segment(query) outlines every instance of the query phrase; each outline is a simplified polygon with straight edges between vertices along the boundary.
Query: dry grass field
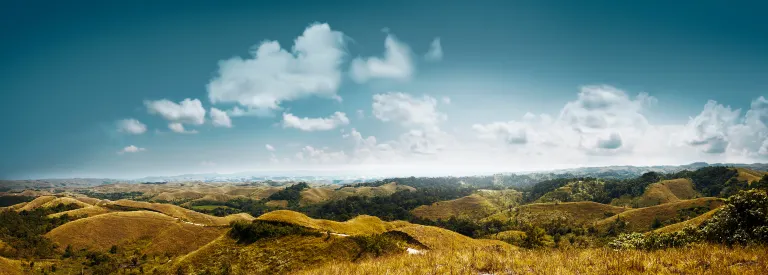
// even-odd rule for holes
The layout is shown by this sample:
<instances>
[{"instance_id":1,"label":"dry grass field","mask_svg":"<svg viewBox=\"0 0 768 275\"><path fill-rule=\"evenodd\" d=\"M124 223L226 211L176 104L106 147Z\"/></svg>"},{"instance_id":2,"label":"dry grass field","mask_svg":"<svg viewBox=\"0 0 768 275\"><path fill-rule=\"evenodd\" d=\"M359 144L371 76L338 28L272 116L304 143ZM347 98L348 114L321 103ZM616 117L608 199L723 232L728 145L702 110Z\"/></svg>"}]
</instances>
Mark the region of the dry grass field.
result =
<instances>
[{"instance_id":1,"label":"dry grass field","mask_svg":"<svg viewBox=\"0 0 768 275\"><path fill-rule=\"evenodd\" d=\"M88 206L82 208L71 210L61 212L48 215L49 218L53 218L62 216L62 215L66 214L72 217L89 217L102 214L109 213L111 210L98 206Z\"/></svg>"},{"instance_id":2,"label":"dry grass field","mask_svg":"<svg viewBox=\"0 0 768 275\"><path fill-rule=\"evenodd\" d=\"M301 191L301 196L300 205L308 205L320 203L333 200L338 200L353 196L364 196L368 197L387 196L394 194L395 192L405 190L412 191L417 190L412 187L391 182L380 186L372 187L367 186L359 187L347 187L339 188L328 186L314 187Z\"/></svg>"},{"instance_id":3,"label":"dry grass field","mask_svg":"<svg viewBox=\"0 0 768 275\"><path fill-rule=\"evenodd\" d=\"M232 220L232 218L222 217L218 217L201 213L178 206L169 204L143 202L128 200L118 200L106 205L107 208L123 208L154 211L157 212L192 223L209 226L227 226Z\"/></svg>"},{"instance_id":4,"label":"dry grass field","mask_svg":"<svg viewBox=\"0 0 768 275\"><path fill-rule=\"evenodd\" d=\"M133 246L148 254L157 254L168 253L172 255L181 255L192 251L208 243L225 232L227 228L215 227L207 227L186 223L172 217L159 213L147 211L130 211L128 212L114 212L81 219L70 222L56 228L45 235L62 249L69 245L76 249L86 248L90 250L104 251L108 250L114 245L121 246Z\"/></svg>"},{"instance_id":5,"label":"dry grass field","mask_svg":"<svg viewBox=\"0 0 768 275\"><path fill-rule=\"evenodd\" d=\"M8 259L1 256L0 257L0 274L7 275L20 275L24 273L22 273L21 264L18 260Z\"/></svg>"},{"instance_id":6,"label":"dry grass field","mask_svg":"<svg viewBox=\"0 0 768 275\"><path fill-rule=\"evenodd\" d=\"M696 198L699 194L694 190L692 181L689 179L675 179L671 180L665 180L649 185L642 196L638 200L638 204L640 207L644 207L685 200Z\"/></svg>"},{"instance_id":7,"label":"dry grass field","mask_svg":"<svg viewBox=\"0 0 768 275\"><path fill-rule=\"evenodd\" d=\"M736 169L738 173L737 175L737 179L741 181L746 181L750 183L758 181L764 176L768 173L768 172L761 171L757 171L745 168L734 168Z\"/></svg>"},{"instance_id":8,"label":"dry grass field","mask_svg":"<svg viewBox=\"0 0 768 275\"><path fill-rule=\"evenodd\" d=\"M691 219L682 222L671 224L655 230L651 232L660 233L669 233L682 230L687 227L691 226L693 227L697 227L705 221L714 215L720 208L720 207L709 211L701 215Z\"/></svg>"},{"instance_id":9,"label":"dry grass field","mask_svg":"<svg viewBox=\"0 0 768 275\"><path fill-rule=\"evenodd\" d=\"M356 263L341 261L332 263L309 270L300 271L295 274L329 274L340 275L363 274L389 274L393 275L420 274L584 274L768 274L768 247L739 247L731 248L715 245L695 245L691 247L651 251L630 250L626 251L616 251L605 248L580 249L500 250L490 248L478 249L429 251L423 255L401 255L379 258Z\"/></svg>"},{"instance_id":10,"label":"dry grass field","mask_svg":"<svg viewBox=\"0 0 768 275\"><path fill-rule=\"evenodd\" d=\"M515 218L529 220L533 222L547 221L553 219L566 219L577 224L589 224L629 210L629 208L620 207L592 202L566 202L564 203L537 203L519 206L493 215L485 219L498 219L504 221Z\"/></svg>"},{"instance_id":11,"label":"dry grass field","mask_svg":"<svg viewBox=\"0 0 768 275\"><path fill-rule=\"evenodd\" d=\"M436 202L430 205L422 205L411 211L417 217L433 220L441 219L446 220L453 217L472 219L481 219L518 205L522 197L521 193L517 191L509 189L510 190L479 190L474 194L453 200Z\"/></svg>"},{"instance_id":12,"label":"dry grass field","mask_svg":"<svg viewBox=\"0 0 768 275\"><path fill-rule=\"evenodd\" d=\"M633 209L611 217L601 220L596 223L598 230L605 230L619 218L627 223L626 231L631 232L645 232L651 230L651 227L656 219L663 221L672 219L678 216L678 210L688 209L696 207L705 207L711 210L722 206L724 203L722 199L708 197L689 200L684 200L676 202L641 208Z\"/></svg>"},{"instance_id":13,"label":"dry grass field","mask_svg":"<svg viewBox=\"0 0 768 275\"><path fill-rule=\"evenodd\" d=\"M286 210L277 210L262 215L256 218L257 220L274 221L293 224L309 228L318 230L322 232L328 231L335 233L350 235L366 235L383 233L389 230L410 224L402 221L386 222L376 217L364 215L359 216L355 218L344 222L340 222L320 219L314 219L298 212Z\"/></svg>"}]
</instances>

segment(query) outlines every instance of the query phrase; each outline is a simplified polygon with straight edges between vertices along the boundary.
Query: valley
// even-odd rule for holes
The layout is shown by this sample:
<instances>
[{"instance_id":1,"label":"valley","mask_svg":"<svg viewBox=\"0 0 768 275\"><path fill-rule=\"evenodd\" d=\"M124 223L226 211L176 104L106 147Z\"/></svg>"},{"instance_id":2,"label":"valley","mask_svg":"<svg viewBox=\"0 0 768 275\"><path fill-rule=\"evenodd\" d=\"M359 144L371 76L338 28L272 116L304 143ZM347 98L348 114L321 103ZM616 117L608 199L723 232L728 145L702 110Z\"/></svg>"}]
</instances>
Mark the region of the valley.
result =
<instances>
[{"instance_id":1,"label":"valley","mask_svg":"<svg viewBox=\"0 0 768 275\"><path fill-rule=\"evenodd\" d=\"M411 178L393 178L346 185L306 182L214 182L113 183L88 187L78 185L49 188L13 188L0 194L2 225L0 229L0 274L516 274L520 273L597 274L632 274L655 273L717 274L730 273L760 274L768 271L768 238L760 232L768 228L768 200L768 177L761 171L717 165L669 173L647 172L641 175L616 178L589 174L578 176L550 176L532 183L510 181L498 176Z\"/></svg>"}]
</instances>

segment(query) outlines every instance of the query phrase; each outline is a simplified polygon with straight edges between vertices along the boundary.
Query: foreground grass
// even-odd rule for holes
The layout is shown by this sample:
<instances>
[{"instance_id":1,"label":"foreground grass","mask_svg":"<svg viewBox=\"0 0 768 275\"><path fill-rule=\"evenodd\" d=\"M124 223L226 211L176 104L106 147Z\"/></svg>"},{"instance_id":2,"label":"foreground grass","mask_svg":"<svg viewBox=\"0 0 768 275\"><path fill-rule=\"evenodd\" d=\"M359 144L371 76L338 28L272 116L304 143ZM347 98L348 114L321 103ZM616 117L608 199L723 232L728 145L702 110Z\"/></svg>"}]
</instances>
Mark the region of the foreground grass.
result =
<instances>
[{"instance_id":1,"label":"foreground grass","mask_svg":"<svg viewBox=\"0 0 768 275\"><path fill-rule=\"evenodd\" d=\"M491 274L768 274L768 247L741 247L729 248L717 245L697 245L690 247L651 251L630 250L626 251L616 251L606 248L582 249L536 250L501 251L491 249L430 251L423 255L403 255L381 258L355 263L344 262L334 263L315 269L303 271L298 274L480 274L484 273Z\"/></svg>"}]
</instances>

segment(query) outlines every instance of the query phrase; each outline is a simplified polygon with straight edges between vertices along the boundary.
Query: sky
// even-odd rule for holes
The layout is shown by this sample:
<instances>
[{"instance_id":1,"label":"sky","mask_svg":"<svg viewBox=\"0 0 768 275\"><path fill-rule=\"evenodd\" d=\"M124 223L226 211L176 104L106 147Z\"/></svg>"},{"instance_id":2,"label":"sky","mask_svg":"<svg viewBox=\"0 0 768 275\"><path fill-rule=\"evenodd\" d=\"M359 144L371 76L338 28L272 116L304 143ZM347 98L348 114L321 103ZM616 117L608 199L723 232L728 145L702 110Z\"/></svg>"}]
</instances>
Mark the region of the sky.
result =
<instances>
[{"instance_id":1,"label":"sky","mask_svg":"<svg viewBox=\"0 0 768 275\"><path fill-rule=\"evenodd\" d=\"M768 162L768 19L762 13L768 6L757 1L493 1L379 1L73 1L3 1L0 5L0 63L2 135L0 142L0 179L83 177L131 178L192 173L232 173L248 171L336 171L375 175L443 175L480 174L610 165L677 165L700 161L749 163Z\"/></svg>"}]
</instances>

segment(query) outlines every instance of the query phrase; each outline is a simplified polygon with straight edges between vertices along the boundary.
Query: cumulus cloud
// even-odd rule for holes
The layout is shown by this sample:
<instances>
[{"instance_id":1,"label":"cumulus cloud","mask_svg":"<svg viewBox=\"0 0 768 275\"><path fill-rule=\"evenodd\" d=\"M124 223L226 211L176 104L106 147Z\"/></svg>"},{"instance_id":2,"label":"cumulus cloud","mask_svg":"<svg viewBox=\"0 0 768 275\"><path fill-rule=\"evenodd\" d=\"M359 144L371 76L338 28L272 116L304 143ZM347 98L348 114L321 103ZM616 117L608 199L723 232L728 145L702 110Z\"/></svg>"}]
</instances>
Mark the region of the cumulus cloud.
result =
<instances>
[{"instance_id":1,"label":"cumulus cloud","mask_svg":"<svg viewBox=\"0 0 768 275\"><path fill-rule=\"evenodd\" d=\"M283 128L295 128L304 131L321 131L330 130L345 125L349 124L349 120L344 112L337 112L326 118L309 118L307 117L301 118L289 113L283 113L283 123L282 121Z\"/></svg>"},{"instance_id":2,"label":"cumulus cloud","mask_svg":"<svg viewBox=\"0 0 768 275\"><path fill-rule=\"evenodd\" d=\"M607 138L603 139L599 139L597 144L597 148L606 149L611 149L609 150L621 148L620 147L622 146L622 141L621 136L617 133L611 133Z\"/></svg>"},{"instance_id":3,"label":"cumulus cloud","mask_svg":"<svg viewBox=\"0 0 768 275\"><path fill-rule=\"evenodd\" d=\"M406 127L411 127L432 129L437 127L439 123L446 120L447 116L437 110L437 99L426 95L420 98L414 97L408 94L397 92L391 92L383 94L377 94L373 96L372 110L375 117L382 121L389 122L397 122Z\"/></svg>"},{"instance_id":4,"label":"cumulus cloud","mask_svg":"<svg viewBox=\"0 0 768 275\"><path fill-rule=\"evenodd\" d=\"M130 153L134 153L141 152L147 150L144 148L139 147L132 145L128 145L130 146L125 147L117 153L119 154Z\"/></svg>"},{"instance_id":5,"label":"cumulus cloud","mask_svg":"<svg viewBox=\"0 0 768 275\"><path fill-rule=\"evenodd\" d=\"M478 133L478 137L483 139L498 140L502 140L511 144L524 144L528 142L526 126L517 122L512 121L510 122L495 122L488 124L475 124L471 127Z\"/></svg>"},{"instance_id":6,"label":"cumulus cloud","mask_svg":"<svg viewBox=\"0 0 768 275\"><path fill-rule=\"evenodd\" d=\"M271 110L280 109L280 102L316 95L335 98L341 79L340 65L346 53L343 33L332 30L328 24L315 23L306 28L301 36L297 37L290 51L282 48L278 41L266 41L253 48L250 58L233 57L219 62L218 75L207 85L208 97L212 103L235 103L253 110Z\"/></svg>"},{"instance_id":7,"label":"cumulus cloud","mask_svg":"<svg viewBox=\"0 0 768 275\"><path fill-rule=\"evenodd\" d=\"M702 111L698 116L691 118L686 126L689 137L687 141L689 145L701 147L703 152L715 154L724 153L729 143L728 133L731 127L735 125L740 115L740 110L733 110L729 107L718 104L717 101L709 100Z\"/></svg>"},{"instance_id":8,"label":"cumulus cloud","mask_svg":"<svg viewBox=\"0 0 768 275\"><path fill-rule=\"evenodd\" d=\"M121 132L132 134L136 135L145 133L147 129L146 125L135 119L130 118L132 119L127 119L121 120L117 122L118 131Z\"/></svg>"},{"instance_id":9,"label":"cumulus cloud","mask_svg":"<svg viewBox=\"0 0 768 275\"><path fill-rule=\"evenodd\" d=\"M356 111L356 112L358 119L362 119L365 118L365 114L363 110L359 109L357 110Z\"/></svg>"},{"instance_id":10,"label":"cumulus cloud","mask_svg":"<svg viewBox=\"0 0 768 275\"><path fill-rule=\"evenodd\" d=\"M315 164L332 164L345 163L347 159L347 154L343 151L330 151L326 148L321 149L310 146L304 146L301 151L297 153L296 158L299 160L304 161Z\"/></svg>"},{"instance_id":11,"label":"cumulus cloud","mask_svg":"<svg viewBox=\"0 0 768 275\"><path fill-rule=\"evenodd\" d=\"M182 123L170 123L169 125L168 123L168 128L172 131L176 133L189 134L194 134L199 133L195 130L186 130L183 125Z\"/></svg>"},{"instance_id":12,"label":"cumulus cloud","mask_svg":"<svg viewBox=\"0 0 768 275\"><path fill-rule=\"evenodd\" d=\"M449 97L442 97L442 102L445 104L451 104L451 98Z\"/></svg>"},{"instance_id":13,"label":"cumulus cloud","mask_svg":"<svg viewBox=\"0 0 768 275\"><path fill-rule=\"evenodd\" d=\"M427 61L431 61L433 62L442 60L443 56L443 52L440 41L440 38L435 38L431 43L428 51L424 56Z\"/></svg>"},{"instance_id":14,"label":"cumulus cloud","mask_svg":"<svg viewBox=\"0 0 768 275\"><path fill-rule=\"evenodd\" d=\"M350 73L353 80L359 83L363 83L373 78L385 78L402 80L406 80L410 79L414 71L414 66L412 61L410 48L405 44L401 42L392 34L388 34L385 40L385 51L383 57L355 58L351 64Z\"/></svg>"},{"instance_id":15,"label":"cumulus cloud","mask_svg":"<svg viewBox=\"0 0 768 275\"><path fill-rule=\"evenodd\" d=\"M153 101L145 101L144 103L149 113L158 115L171 122L198 125L205 123L205 116L206 112L199 99L191 99L187 98L180 102L178 104L169 100L165 99Z\"/></svg>"},{"instance_id":16,"label":"cumulus cloud","mask_svg":"<svg viewBox=\"0 0 768 275\"><path fill-rule=\"evenodd\" d=\"M275 149L272 145L268 144L265 145L266 150L271 151L271 152L275 151Z\"/></svg>"},{"instance_id":17,"label":"cumulus cloud","mask_svg":"<svg viewBox=\"0 0 768 275\"><path fill-rule=\"evenodd\" d=\"M231 120L227 113L223 111L216 108L211 108L210 111L210 117L212 121L213 126L220 127L224 127L231 128L232 126Z\"/></svg>"}]
</instances>

